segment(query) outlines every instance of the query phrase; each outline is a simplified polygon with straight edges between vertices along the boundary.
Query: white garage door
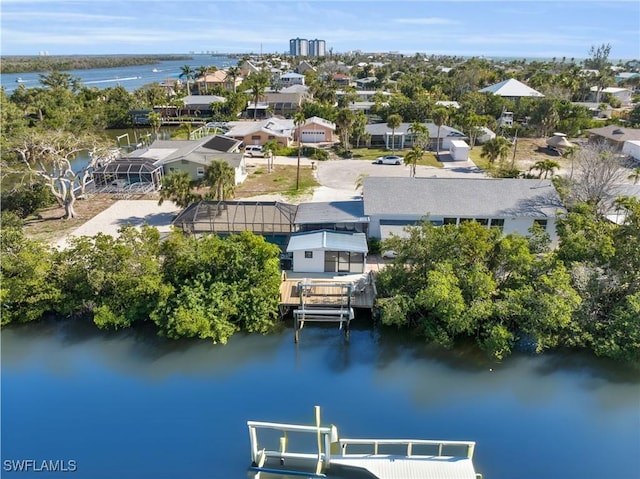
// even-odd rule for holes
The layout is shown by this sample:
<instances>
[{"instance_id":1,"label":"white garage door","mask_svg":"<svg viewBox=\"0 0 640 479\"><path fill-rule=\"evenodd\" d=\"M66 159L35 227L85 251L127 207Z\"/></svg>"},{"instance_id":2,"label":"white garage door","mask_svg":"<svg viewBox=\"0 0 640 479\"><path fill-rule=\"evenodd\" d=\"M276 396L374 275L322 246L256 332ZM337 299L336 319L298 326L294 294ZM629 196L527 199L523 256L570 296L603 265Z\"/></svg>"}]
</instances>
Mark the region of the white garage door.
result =
<instances>
[{"instance_id":1,"label":"white garage door","mask_svg":"<svg viewBox=\"0 0 640 479\"><path fill-rule=\"evenodd\" d=\"M301 136L302 142L307 143L317 143L325 141L325 130L306 130L301 131Z\"/></svg>"}]
</instances>

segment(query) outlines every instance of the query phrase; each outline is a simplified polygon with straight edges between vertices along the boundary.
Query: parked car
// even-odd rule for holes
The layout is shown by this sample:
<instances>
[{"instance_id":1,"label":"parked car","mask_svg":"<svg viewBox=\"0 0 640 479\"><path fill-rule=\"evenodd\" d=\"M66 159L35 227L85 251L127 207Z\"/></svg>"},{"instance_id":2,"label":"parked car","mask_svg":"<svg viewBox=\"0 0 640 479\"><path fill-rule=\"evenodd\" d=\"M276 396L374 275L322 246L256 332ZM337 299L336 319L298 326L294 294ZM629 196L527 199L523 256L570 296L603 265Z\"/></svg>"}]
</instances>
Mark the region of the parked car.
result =
<instances>
[{"instance_id":1,"label":"parked car","mask_svg":"<svg viewBox=\"0 0 640 479\"><path fill-rule=\"evenodd\" d=\"M389 155L385 156L379 157L373 162L376 164L385 164L398 165L402 164L403 160L403 157L395 155Z\"/></svg>"},{"instance_id":2,"label":"parked car","mask_svg":"<svg viewBox=\"0 0 640 479\"><path fill-rule=\"evenodd\" d=\"M245 147L244 153L245 155L251 157L264 157L265 153L263 147L259 145L249 145Z\"/></svg>"}]
</instances>

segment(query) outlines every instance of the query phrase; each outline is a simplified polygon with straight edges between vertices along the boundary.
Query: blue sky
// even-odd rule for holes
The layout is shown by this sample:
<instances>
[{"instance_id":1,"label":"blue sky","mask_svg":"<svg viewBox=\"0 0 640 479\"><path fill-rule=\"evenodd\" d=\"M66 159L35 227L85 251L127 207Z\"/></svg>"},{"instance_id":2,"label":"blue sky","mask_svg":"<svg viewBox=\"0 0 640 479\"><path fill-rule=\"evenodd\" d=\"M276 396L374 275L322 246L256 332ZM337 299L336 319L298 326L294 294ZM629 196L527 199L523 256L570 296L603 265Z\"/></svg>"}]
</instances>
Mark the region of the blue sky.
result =
<instances>
[{"instance_id":1,"label":"blue sky","mask_svg":"<svg viewBox=\"0 0 640 479\"><path fill-rule=\"evenodd\" d=\"M356 1L282 0L245 1L241 0L170 0L156 1L134 0L0 0L1 51L3 55L36 55L43 50L52 55L77 54L183 53L207 51L248 53L288 51L289 38L324 39L333 52L364 51L487 56L585 58L592 46L610 42L612 48L610 58L640 58L640 1L554 1L548 0L440 1L415 0L411 1L377 0Z\"/></svg>"}]
</instances>

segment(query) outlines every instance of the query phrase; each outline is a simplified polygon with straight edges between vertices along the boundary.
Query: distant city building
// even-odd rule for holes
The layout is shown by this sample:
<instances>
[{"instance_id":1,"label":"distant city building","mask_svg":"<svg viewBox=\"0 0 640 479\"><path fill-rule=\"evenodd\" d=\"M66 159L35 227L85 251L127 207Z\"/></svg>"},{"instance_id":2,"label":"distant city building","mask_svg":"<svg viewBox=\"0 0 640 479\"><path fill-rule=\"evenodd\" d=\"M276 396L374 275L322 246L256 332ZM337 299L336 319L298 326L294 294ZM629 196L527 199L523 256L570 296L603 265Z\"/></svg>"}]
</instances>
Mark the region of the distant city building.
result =
<instances>
[{"instance_id":1,"label":"distant city building","mask_svg":"<svg viewBox=\"0 0 640 479\"><path fill-rule=\"evenodd\" d=\"M324 40L315 39L309 41L309 56L314 57L324 57L326 54L326 44Z\"/></svg>"},{"instance_id":2,"label":"distant city building","mask_svg":"<svg viewBox=\"0 0 640 479\"><path fill-rule=\"evenodd\" d=\"M290 40L290 55L295 56L300 56L305 57L309 55L309 43L307 39L296 38Z\"/></svg>"},{"instance_id":3,"label":"distant city building","mask_svg":"<svg viewBox=\"0 0 640 479\"><path fill-rule=\"evenodd\" d=\"M305 57L309 56L314 57L321 57L326 55L326 45L325 40L321 40L317 39L311 40L296 38L290 40L290 45L289 52L291 56Z\"/></svg>"}]
</instances>

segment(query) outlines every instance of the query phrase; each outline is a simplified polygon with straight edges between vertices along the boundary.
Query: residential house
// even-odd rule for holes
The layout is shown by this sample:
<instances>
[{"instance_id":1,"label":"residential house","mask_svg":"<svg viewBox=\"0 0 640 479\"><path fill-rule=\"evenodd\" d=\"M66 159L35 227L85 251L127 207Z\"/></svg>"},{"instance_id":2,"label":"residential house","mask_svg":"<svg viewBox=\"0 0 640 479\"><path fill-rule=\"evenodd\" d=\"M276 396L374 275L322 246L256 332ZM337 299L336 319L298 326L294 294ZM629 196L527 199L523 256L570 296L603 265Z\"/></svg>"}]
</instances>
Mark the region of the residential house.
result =
<instances>
[{"instance_id":1,"label":"residential house","mask_svg":"<svg viewBox=\"0 0 640 479\"><path fill-rule=\"evenodd\" d=\"M393 143L396 149L403 149L412 146L416 135L410 131L412 123L403 122L394 130L388 127L386 123L379 123L366 125L365 129L370 135L370 146L383 146L390 150ZM429 134L430 148L434 150L438 147L438 142L440 150L446 150L450 149L452 140L466 140L467 138L465 134L449 126L443 125L439 128L433 123L422 124L427 127Z\"/></svg>"},{"instance_id":2,"label":"residential house","mask_svg":"<svg viewBox=\"0 0 640 479\"><path fill-rule=\"evenodd\" d=\"M332 143L338 141L338 140L335 134L336 126L334 123L319 117L315 116L306 120L306 121L300 128L300 140L304 143ZM294 135L294 139L298 142L298 128L295 126Z\"/></svg>"},{"instance_id":3,"label":"residential house","mask_svg":"<svg viewBox=\"0 0 640 479\"><path fill-rule=\"evenodd\" d=\"M608 144L617 151L622 151L625 141L635 141L640 140L640 129L626 128L615 125L610 125L603 127L590 129L586 130L589 136L589 142L604 142Z\"/></svg>"},{"instance_id":4,"label":"residential house","mask_svg":"<svg viewBox=\"0 0 640 479\"><path fill-rule=\"evenodd\" d=\"M368 250L366 234L362 233L352 233L327 230L311 231L292 234L287 245L286 252L293 254L293 272L318 273L322 272L341 273L361 273L365 272L366 258Z\"/></svg>"},{"instance_id":5,"label":"residential house","mask_svg":"<svg viewBox=\"0 0 640 479\"><path fill-rule=\"evenodd\" d=\"M308 86L302 85L293 85L281 89L275 90L271 88L266 89L264 94L256 107L252 101L248 103L245 113L245 118L254 118L254 110L256 110L255 118L267 118L270 113L274 115L285 116L291 116L298 111L305 100L311 97ZM251 94L250 90L244 93Z\"/></svg>"},{"instance_id":6,"label":"residential house","mask_svg":"<svg viewBox=\"0 0 640 479\"><path fill-rule=\"evenodd\" d=\"M331 77L332 81L338 85L340 87L346 87L350 85L351 83L351 77L348 75L342 72L334 72Z\"/></svg>"},{"instance_id":7,"label":"residential house","mask_svg":"<svg viewBox=\"0 0 640 479\"><path fill-rule=\"evenodd\" d=\"M226 103L226 98L214 95L190 95L184 97L183 99L184 106L181 112L182 115L193 116L210 117L212 114L211 105L217 103ZM164 109L168 107L160 107Z\"/></svg>"},{"instance_id":8,"label":"residential house","mask_svg":"<svg viewBox=\"0 0 640 479\"><path fill-rule=\"evenodd\" d=\"M288 72L288 73L281 75L279 79L283 87L287 87L295 85L305 85L305 76L302 74L292 72Z\"/></svg>"},{"instance_id":9,"label":"residential house","mask_svg":"<svg viewBox=\"0 0 640 479\"><path fill-rule=\"evenodd\" d=\"M302 60L298 65L296 68L296 72L302 74L306 74L304 73L308 71L312 71L316 72L317 68L315 67L310 63L306 60Z\"/></svg>"},{"instance_id":10,"label":"residential house","mask_svg":"<svg viewBox=\"0 0 640 479\"><path fill-rule=\"evenodd\" d=\"M210 89L218 87L228 91L233 91L242 83L243 79L240 75L234 79L226 70L217 70L207 74L196 79L196 84L200 93L205 93Z\"/></svg>"},{"instance_id":11,"label":"residential house","mask_svg":"<svg viewBox=\"0 0 640 479\"><path fill-rule=\"evenodd\" d=\"M363 182L364 214L370 218L369 236L385 240L392 234L403 235L404 228L426 220L436 225L455 224L466 221L475 221L488 227L500 228L505 234L517 233L525 236L535 223L544 228L555 245L557 241L556 220L565 210L558 194L551 181L535 179L448 178L366 177Z\"/></svg>"},{"instance_id":12,"label":"residential house","mask_svg":"<svg viewBox=\"0 0 640 479\"><path fill-rule=\"evenodd\" d=\"M227 123L230 128L225 135L237 139L245 145L262 145L271 140L276 140L279 145L283 147L290 146L293 141L294 127L293 120L271 118L259 121L235 121Z\"/></svg>"},{"instance_id":13,"label":"residential house","mask_svg":"<svg viewBox=\"0 0 640 479\"><path fill-rule=\"evenodd\" d=\"M509 99L516 101L520 98L525 97L542 98L544 95L521 82L512 78L478 90L481 93L490 93Z\"/></svg>"},{"instance_id":14,"label":"residential house","mask_svg":"<svg viewBox=\"0 0 640 479\"><path fill-rule=\"evenodd\" d=\"M240 149L241 142L227 136L217 135L209 135L196 140L156 140L147 147L139 149L131 153L128 157L152 160L154 164L161 165L165 176L173 171L187 171L191 179L195 181L204 178L205 168L214 161L221 160L229 164L234 170L235 184L241 184L247 177L245 161Z\"/></svg>"},{"instance_id":15,"label":"residential house","mask_svg":"<svg viewBox=\"0 0 640 479\"><path fill-rule=\"evenodd\" d=\"M631 89L627 88L617 87L607 87L603 89L599 89L596 85L590 88L591 96L591 101L597 101L597 98L602 99L602 94L608 94L620 101L622 105L630 105L632 100L633 93Z\"/></svg>"},{"instance_id":16,"label":"residential house","mask_svg":"<svg viewBox=\"0 0 640 479\"><path fill-rule=\"evenodd\" d=\"M363 78L359 78L355 80L356 88L360 90L363 90L370 89L376 85L378 81L377 77L367 77Z\"/></svg>"}]
</instances>

